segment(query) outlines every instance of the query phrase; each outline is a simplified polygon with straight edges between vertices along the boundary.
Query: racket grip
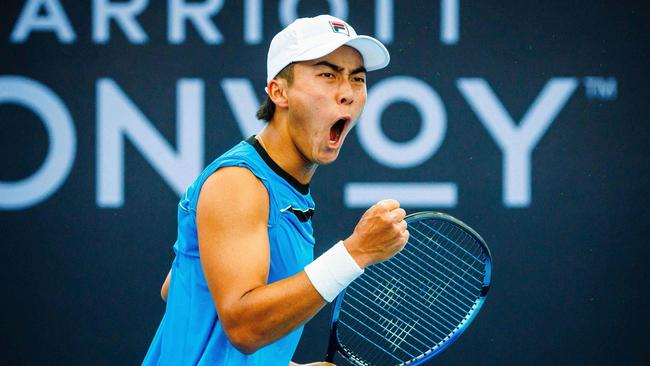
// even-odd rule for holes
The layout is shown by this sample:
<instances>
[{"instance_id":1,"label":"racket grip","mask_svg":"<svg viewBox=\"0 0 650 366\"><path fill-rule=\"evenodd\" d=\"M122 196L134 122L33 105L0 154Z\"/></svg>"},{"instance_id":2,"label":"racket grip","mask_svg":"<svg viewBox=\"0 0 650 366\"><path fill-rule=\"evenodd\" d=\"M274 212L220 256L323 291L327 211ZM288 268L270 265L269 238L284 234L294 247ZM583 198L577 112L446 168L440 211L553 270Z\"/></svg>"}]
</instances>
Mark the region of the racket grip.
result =
<instances>
[{"instance_id":1,"label":"racket grip","mask_svg":"<svg viewBox=\"0 0 650 366\"><path fill-rule=\"evenodd\" d=\"M328 350L325 359L326 362L333 363L334 359L334 354L335 356L336 351L332 345L330 345L329 347L328 345Z\"/></svg>"},{"instance_id":2,"label":"racket grip","mask_svg":"<svg viewBox=\"0 0 650 366\"><path fill-rule=\"evenodd\" d=\"M325 359L326 363L327 362L333 363L335 355L337 351L336 336L335 337L336 327L334 327L331 331L328 343L327 352Z\"/></svg>"}]
</instances>

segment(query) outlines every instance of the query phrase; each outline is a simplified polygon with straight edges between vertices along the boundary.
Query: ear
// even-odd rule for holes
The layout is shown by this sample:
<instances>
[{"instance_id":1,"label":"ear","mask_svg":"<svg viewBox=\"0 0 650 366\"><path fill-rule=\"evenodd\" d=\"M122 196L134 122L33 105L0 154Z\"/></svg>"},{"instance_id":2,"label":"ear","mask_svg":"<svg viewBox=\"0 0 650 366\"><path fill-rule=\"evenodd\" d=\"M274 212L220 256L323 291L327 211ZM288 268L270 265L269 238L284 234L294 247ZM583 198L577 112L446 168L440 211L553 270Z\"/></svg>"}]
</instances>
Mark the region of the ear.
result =
<instances>
[{"instance_id":1,"label":"ear","mask_svg":"<svg viewBox=\"0 0 650 366\"><path fill-rule=\"evenodd\" d=\"M277 107L282 108L287 108L288 106L287 89L288 85L286 80L281 78L270 80L267 86L267 91L270 98Z\"/></svg>"}]
</instances>

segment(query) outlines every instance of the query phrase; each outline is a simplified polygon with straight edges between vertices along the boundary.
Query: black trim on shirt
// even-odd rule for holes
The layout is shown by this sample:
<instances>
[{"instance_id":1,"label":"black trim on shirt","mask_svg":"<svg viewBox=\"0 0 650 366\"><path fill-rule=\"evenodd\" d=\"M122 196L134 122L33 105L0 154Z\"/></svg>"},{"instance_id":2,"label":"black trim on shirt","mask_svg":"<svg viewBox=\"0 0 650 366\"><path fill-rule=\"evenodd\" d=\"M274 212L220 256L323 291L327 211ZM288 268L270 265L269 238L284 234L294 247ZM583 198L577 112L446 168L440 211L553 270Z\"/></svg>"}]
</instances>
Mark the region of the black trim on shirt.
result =
<instances>
[{"instance_id":1,"label":"black trim on shirt","mask_svg":"<svg viewBox=\"0 0 650 366\"><path fill-rule=\"evenodd\" d=\"M299 192L304 195L309 194L309 184L302 184L273 161L266 151L255 137L255 134L246 140L245 141L255 148L255 149L269 167L277 174L290 184L294 188Z\"/></svg>"},{"instance_id":2,"label":"black trim on shirt","mask_svg":"<svg viewBox=\"0 0 650 366\"><path fill-rule=\"evenodd\" d=\"M299 221L304 223L308 221L312 218L314 213L314 209L310 208L304 211L302 210L291 207L287 208L296 216Z\"/></svg>"}]
</instances>

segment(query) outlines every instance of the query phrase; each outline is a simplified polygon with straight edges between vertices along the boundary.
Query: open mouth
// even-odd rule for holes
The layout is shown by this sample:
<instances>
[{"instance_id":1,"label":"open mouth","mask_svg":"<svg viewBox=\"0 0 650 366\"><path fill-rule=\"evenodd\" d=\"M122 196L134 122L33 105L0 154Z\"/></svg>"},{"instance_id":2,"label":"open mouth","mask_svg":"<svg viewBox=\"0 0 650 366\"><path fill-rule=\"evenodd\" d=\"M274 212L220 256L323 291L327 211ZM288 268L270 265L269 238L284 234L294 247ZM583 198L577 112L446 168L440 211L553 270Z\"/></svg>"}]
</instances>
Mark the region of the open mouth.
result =
<instances>
[{"instance_id":1,"label":"open mouth","mask_svg":"<svg viewBox=\"0 0 650 366\"><path fill-rule=\"evenodd\" d=\"M330 137L329 139L331 144L337 144L340 140L346 125L348 119L344 118L340 118L342 119L337 120L334 124L330 129Z\"/></svg>"}]
</instances>

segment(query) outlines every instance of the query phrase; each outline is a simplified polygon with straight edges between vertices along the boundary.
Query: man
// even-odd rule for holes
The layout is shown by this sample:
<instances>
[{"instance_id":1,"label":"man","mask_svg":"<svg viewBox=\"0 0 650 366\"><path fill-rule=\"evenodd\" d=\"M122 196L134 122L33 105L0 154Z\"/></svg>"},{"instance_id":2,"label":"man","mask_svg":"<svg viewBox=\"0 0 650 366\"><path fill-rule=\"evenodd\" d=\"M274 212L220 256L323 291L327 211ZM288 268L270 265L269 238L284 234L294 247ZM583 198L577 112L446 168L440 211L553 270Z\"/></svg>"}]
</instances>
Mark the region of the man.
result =
<instances>
[{"instance_id":1,"label":"man","mask_svg":"<svg viewBox=\"0 0 650 366\"><path fill-rule=\"evenodd\" d=\"M367 98L365 72L385 67L389 61L388 52L380 42L368 36L357 36L355 30L340 19L325 15L312 18L298 19L275 36L270 45L267 63L267 98L257 115L269 122L258 135L242 142L210 164L190 187L180 201L178 211L178 239L174 246L176 256L162 291L163 299L169 286L166 312L144 361L144 365L289 365L305 323L371 264L388 259L403 248L408 239L404 211L395 200L384 200L367 210L351 235L314 260L311 218L314 208L308 185L317 167L335 161L343 141L358 119Z\"/></svg>"}]
</instances>

